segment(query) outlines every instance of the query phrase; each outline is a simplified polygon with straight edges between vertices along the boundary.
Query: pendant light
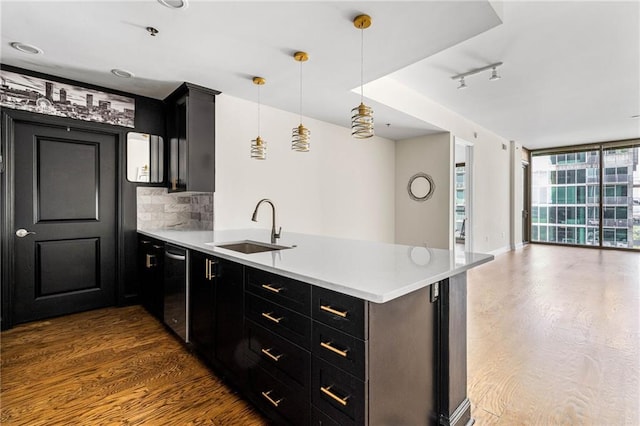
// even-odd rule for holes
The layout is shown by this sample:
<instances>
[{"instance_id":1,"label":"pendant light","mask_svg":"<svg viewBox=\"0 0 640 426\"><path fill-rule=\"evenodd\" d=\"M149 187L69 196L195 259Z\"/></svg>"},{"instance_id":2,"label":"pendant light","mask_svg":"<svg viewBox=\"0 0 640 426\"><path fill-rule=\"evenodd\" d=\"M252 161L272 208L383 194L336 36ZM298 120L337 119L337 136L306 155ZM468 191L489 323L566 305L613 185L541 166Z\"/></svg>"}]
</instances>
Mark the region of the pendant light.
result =
<instances>
[{"instance_id":1,"label":"pendant light","mask_svg":"<svg viewBox=\"0 0 640 426\"><path fill-rule=\"evenodd\" d=\"M253 77L253 83L258 86L258 134L257 138L251 141L251 159L264 160L266 159L266 142L260 136L260 105L261 107L260 98L260 90L261 86L265 84L266 80L261 77Z\"/></svg>"},{"instance_id":2,"label":"pendant light","mask_svg":"<svg viewBox=\"0 0 640 426\"><path fill-rule=\"evenodd\" d=\"M308 60L308 53L299 51L293 55L294 59L300 63L300 105L299 107L300 123L297 127L292 130L292 150L300 152L308 152L310 147L310 133L309 129L305 128L302 123L302 63Z\"/></svg>"},{"instance_id":3,"label":"pendant light","mask_svg":"<svg viewBox=\"0 0 640 426\"><path fill-rule=\"evenodd\" d=\"M363 88L364 76L364 29L370 27L372 21L370 16L366 15L360 15L353 19L354 26L361 30L361 100L360 105L351 110L352 115L351 119L352 137L359 139L364 139L372 137L374 134L374 127L373 110L364 104Z\"/></svg>"}]
</instances>

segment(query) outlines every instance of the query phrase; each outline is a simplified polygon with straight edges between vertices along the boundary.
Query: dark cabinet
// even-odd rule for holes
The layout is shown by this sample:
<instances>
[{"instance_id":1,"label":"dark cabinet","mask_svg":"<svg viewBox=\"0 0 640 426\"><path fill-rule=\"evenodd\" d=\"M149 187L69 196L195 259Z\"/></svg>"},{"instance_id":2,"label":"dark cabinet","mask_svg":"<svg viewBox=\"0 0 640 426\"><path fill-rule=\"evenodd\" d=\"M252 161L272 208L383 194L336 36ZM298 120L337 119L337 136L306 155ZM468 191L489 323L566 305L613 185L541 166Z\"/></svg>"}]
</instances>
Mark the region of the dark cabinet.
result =
<instances>
[{"instance_id":1,"label":"dark cabinet","mask_svg":"<svg viewBox=\"0 0 640 426\"><path fill-rule=\"evenodd\" d=\"M246 372L242 362L244 358L242 353L243 325L244 318L243 303L243 292L244 266L201 253L193 250L190 254L191 271L190 276L191 287L190 292L191 342L200 355L227 375L229 379L237 384L242 385Z\"/></svg>"},{"instance_id":2,"label":"dark cabinet","mask_svg":"<svg viewBox=\"0 0 640 426\"><path fill-rule=\"evenodd\" d=\"M243 363L244 356L242 347L244 314L243 306L244 286L244 266L221 259L218 259L217 269L215 275L215 288L216 292L215 301L215 331L214 335L215 345L214 355L216 362L231 374L233 379L242 383L246 372Z\"/></svg>"},{"instance_id":3,"label":"dark cabinet","mask_svg":"<svg viewBox=\"0 0 640 426\"><path fill-rule=\"evenodd\" d=\"M138 237L138 270L140 286L141 304L153 315L161 321L163 320L164 301L163 259L164 257L164 242L139 234Z\"/></svg>"},{"instance_id":4,"label":"dark cabinet","mask_svg":"<svg viewBox=\"0 0 640 426\"><path fill-rule=\"evenodd\" d=\"M215 96L220 92L188 83L184 83L164 100L167 106L167 134L169 142L168 175L169 191L187 191L214 192L215 186L214 178L215 172Z\"/></svg>"},{"instance_id":5,"label":"dark cabinet","mask_svg":"<svg viewBox=\"0 0 640 426\"><path fill-rule=\"evenodd\" d=\"M214 271L217 261L212 257L196 251L191 251L190 257L190 340L197 352L209 362L213 362L214 350L214 319L215 297L215 284Z\"/></svg>"}]
</instances>

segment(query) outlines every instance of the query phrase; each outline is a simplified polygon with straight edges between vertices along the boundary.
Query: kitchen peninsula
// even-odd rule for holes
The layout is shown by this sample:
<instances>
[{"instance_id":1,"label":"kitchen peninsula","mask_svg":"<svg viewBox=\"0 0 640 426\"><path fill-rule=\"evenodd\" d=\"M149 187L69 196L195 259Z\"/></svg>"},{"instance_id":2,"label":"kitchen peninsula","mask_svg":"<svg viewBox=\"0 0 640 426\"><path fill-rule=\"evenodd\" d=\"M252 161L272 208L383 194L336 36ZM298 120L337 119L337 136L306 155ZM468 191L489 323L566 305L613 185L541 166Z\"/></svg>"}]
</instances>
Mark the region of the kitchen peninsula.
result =
<instances>
[{"instance_id":1,"label":"kitchen peninsula","mask_svg":"<svg viewBox=\"0 0 640 426\"><path fill-rule=\"evenodd\" d=\"M238 320L229 326L229 316L213 312L208 318L239 330L235 338L219 337L214 325L202 355L216 371L220 371L271 419L282 424L412 424L439 424L464 425L473 422L466 392L466 270L494 259L491 255L468 253L456 256L453 251L283 232L277 243L284 249L247 254L219 247L234 242L254 241L269 244L269 230L189 231L167 230L139 231L141 241L149 238L185 248L190 254L189 280L192 287L200 273L213 283L211 305L223 310L230 304L222 301L214 302L216 292L222 297L229 292L224 289L225 274L233 274L242 284L235 300L241 312L231 312ZM191 329L198 328L192 319L200 314L192 306L203 303L202 294L191 289ZM231 345L230 350L216 350Z\"/></svg>"}]
</instances>

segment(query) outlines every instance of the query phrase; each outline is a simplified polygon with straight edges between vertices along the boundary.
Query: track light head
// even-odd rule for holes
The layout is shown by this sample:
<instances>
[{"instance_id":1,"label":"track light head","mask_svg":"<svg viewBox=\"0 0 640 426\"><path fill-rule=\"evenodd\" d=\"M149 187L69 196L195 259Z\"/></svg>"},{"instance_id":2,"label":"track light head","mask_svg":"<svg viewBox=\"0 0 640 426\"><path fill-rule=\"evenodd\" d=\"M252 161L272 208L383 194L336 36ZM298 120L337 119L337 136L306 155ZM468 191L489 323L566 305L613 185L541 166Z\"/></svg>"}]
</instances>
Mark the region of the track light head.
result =
<instances>
[{"instance_id":1,"label":"track light head","mask_svg":"<svg viewBox=\"0 0 640 426\"><path fill-rule=\"evenodd\" d=\"M462 89L467 88L467 86L465 82L464 77L460 77L460 85L456 88L458 89Z\"/></svg>"},{"instance_id":2,"label":"track light head","mask_svg":"<svg viewBox=\"0 0 640 426\"><path fill-rule=\"evenodd\" d=\"M492 74L490 78L488 79L491 81L499 80L502 77L498 75L496 67L494 66L492 69Z\"/></svg>"}]
</instances>

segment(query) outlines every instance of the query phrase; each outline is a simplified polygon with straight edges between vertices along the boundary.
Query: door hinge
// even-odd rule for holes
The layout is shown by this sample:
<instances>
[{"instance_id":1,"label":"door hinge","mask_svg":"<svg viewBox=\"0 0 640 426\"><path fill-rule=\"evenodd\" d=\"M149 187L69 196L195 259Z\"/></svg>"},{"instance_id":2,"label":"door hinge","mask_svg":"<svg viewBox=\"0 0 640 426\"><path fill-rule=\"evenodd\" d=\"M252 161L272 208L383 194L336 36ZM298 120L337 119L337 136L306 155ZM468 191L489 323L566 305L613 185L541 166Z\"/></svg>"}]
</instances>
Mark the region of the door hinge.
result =
<instances>
[{"instance_id":1,"label":"door hinge","mask_svg":"<svg viewBox=\"0 0 640 426\"><path fill-rule=\"evenodd\" d=\"M432 284L430 288L430 302L433 303L437 301L439 296L439 282L435 282L437 283Z\"/></svg>"}]
</instances>

